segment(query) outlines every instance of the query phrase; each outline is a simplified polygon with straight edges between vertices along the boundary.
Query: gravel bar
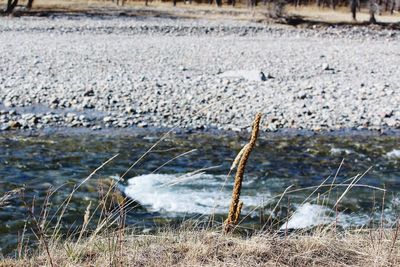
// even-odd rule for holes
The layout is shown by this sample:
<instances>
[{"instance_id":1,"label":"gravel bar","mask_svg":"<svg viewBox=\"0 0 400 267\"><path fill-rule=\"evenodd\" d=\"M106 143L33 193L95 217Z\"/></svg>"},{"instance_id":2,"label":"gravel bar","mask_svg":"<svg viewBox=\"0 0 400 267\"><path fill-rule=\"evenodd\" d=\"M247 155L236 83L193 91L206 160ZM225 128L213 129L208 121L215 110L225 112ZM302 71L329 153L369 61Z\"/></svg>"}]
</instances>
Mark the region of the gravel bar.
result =
<instances>
[{"instance_id":1,"label":"gravel bar","mask_svg":"<svg viewBox=\"0 0 400 267\"><path fill-rule=\"evenodd\" d=\"M302 29L280 25L224 20L197 20L160 18L84 17L55 16L46 18L42 17L0 18L0 131L23 129L40 129L46 127L84 127L95 130L104 128L153 127L196 129L216 129L236 131L248 130L256 112L265 113L263 131L275 131L282 129L302 129L316 131L326 131L346 129L359 130L400 129L400 31L381 30L365 27L337 27Z\"/></svg>"}]
</instances>

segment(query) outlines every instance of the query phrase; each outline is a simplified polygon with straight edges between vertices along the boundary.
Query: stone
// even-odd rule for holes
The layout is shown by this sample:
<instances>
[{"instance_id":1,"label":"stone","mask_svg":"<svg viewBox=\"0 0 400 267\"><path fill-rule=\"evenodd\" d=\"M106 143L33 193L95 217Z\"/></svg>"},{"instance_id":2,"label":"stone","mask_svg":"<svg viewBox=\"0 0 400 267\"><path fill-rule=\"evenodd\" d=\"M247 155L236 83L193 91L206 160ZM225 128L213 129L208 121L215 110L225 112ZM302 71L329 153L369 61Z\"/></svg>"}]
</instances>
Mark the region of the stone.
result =
<instances>
[{"instance_id":1,"label":"stone","mask_svg":"<svg viewBox=\"0 0 400 267\"><path fill-rule=\"evenodd\" d=\"M129 106L125 108L126 113L131 114L136 114L136 110L132 107Z\"/></svg>"},{"instance_id":2,"label":"stone","mask_svg":"<svg viewBox=\"0 0 400 267\"><path fill-rule=\"evenodd\" d=\"M265 75L264 72L255 70L235 70L233 71L227 71L219 75L220 77L229 78L242 78L251 81L265 81L269 78L267 77L273 77L269 75Z\"/></svg>"},{"instance_id":3,"label":"stone","mask_svg":"<svg viewBox=\"0 0 400 267\"><path fill-rule=\"evenodd\" d=\"M323 71L324 70L325 71L332 70L329 65L330 64L324 63L323 63L321 67Z\"/></svg>"},{"instance_id":4,"label":"stone","mask_svg":"<svg viewBox=\"0 0 400 267\"><path fill-rule=\"evenodd\" d=\"M102 127L98 125L95 125L94 127L93 125L91 129L95 131L103 129L102 128Z\"/></svg>"},{"instance_id":5,"label":"stone","mask_svg":"<svg viewBox=\"0 0 400 267\"><path fill-rule=\"evenodd\" d=\"M91 97L95 95L94 90L92 89L86 91L85 92L83 95L85 97Z\"/></svg>"},{"instance_id":6,"label":"stone","mask_svg":"<svg viewBox=\"0 0 400 267\"><path fill-rule=\"evenodd\" d=\"M149 127L147 126L149 125L145 122L140 122L140 124L139 122L137 126L143 128Z\"/></svg>"},{"instance_id":7,"label":"stone","mask_svg":"<svg viewBox=\"0 0 400 267\"><path fill-rule=\"evenodd\" d=\"M10 129L10 125L8 124L1 124L0 127L0 131L6 131Z\"/></svg>"},{"instance_id":8,"label":"stone","mask_svg":"<svg viewBox=\"0 0 400 267\"><path fill-rule=\"evenodd\" d=\"M103 118L103 122L107 123L111 122L115 120L114 118L110 116L107 116Z\"/></svg>"},{"instance_id":9,"label":"stone","mask_svg":"<svg viewBox=\"0 0 400 267\"><path fill-rule=\"evenodd\" d=\"M8 124L10 129L18 129L22 127L22 124L18 121L11 120Z\"/></svg>"}]
</instances>

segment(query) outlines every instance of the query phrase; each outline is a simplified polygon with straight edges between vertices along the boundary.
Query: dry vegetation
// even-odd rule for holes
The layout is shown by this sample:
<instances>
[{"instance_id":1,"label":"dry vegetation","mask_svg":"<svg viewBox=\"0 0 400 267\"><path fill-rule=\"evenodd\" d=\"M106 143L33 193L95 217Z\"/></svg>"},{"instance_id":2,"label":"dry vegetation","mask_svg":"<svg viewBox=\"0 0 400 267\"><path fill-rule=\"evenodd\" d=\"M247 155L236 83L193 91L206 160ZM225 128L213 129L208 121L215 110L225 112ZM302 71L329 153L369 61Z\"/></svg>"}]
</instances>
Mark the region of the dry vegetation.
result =
<instances>
[{"instance_id":1,"label":"dry vegetation","mask_svg":"<svg viewBox=\"0 0 400 267\"><path fill-rule=\"evenodd\" d=\"M261 113L258 113L253 123L251 136L249 141L242 149L238 154L233 164L234 166L237 161L239 163L235 178L230 207L229 210L228 217L225 222L224 232L227 233L231 232L238 223L240 216L243 203L240 199L240 196L242 184L243 181L245 168L250 155L255 146L258 135L261 118ZM233 169L231 166L231 170Z\"/></svg>"},{"instance_id":2,"label":"dry vegetation","mask_svg":"<svg viewBox=\"0 0 400 267\"><path fill-rule=\"evenodd\" d=\"M359 266L400 266L400 245L398 241L399 225L394 229L367 229L339 231L331 225L315 229L311 232L297 232L289 234L282 234L275 232L260 232L250 236L239 234L224 234L222 226L213 228L186 227L176 230L167 230L152 234L137 234L124 227L124 216L131 202L127 199L118 199L112 194L115 184L111 184L97 207L88 206L80 231L66 239L61 238L59 226L74 192L78 190L79 186L74 190L58 211L55 228L46 222L50 216L45 209L40 215L30 215L39 246L37 250L32 251L29 247L24 247L23 239L15 258L0 259L0 266L233 266L340 266L346 265ZM78 10L106 7L114 7L114 3L100 1L47 1L36 0L34 9L48 8ZM317 17L322 14L320 9L296 9L292 8L288 10L294 14L303 12L312 17ZM94 210L100 211L101 215L95 230L86 230ZM351 20L350 15L343 15L339 19L337 14L345 14L344 11L335 12L330 20L334 21ZM18 192L14 191L0 198L0 207ZM231 222L238 222L237 207L232 214ZM157 3L158 8L171 9L170 4ZM196 6L196 10L210 10L209 6ZM399 17L395 15L390 17L391 20ZM225 9L233 12L233 8ZM238 196L235 206L239 203Z\"/></svg>"},{"instance_id":3,"label":"dry vegetation","mask_svg":"<svg viewBox=\"0 0 400 267\"><path fill-rule=\"evenodd\" d=\"M121 0L117 6L117 0L90 0L86 1L78 0L35 0L30 12L27 14L33 15L38 14L43 15L47 12L52 13L54 12L61 13L81 12L95 14L105 14L109 12L121 12L127 15L138 16L170 16L190 18L196 18L219 19L221 18L260 21L264 20L277 10L274 5L275 0L258 0L256 6L249 8L246 1L236 1L235 7L231 5L232 1L223 1L222 8L216 8L214 0L211 5L206 1L178 1L177 6L173 6L171 1L147 1L147 6L145 1L125 1L122 7ZM301 18L306 21L317 23L355 23L352 18L348 2L339 0L331 1L321 1L318 6L315 1L285 1L281 11L289 17ZM378 22L385 23L396 23L400 22L400 0L384 0L375 15ZM369 22L370 17L368 1L361 1L361 5L357 11L357 23ZM28 0L18 0L18 6L27 6ZM8 0L0 0L0 6L5 7ZM391 3L395 3L395 8L394 13L390 12ZM330 5L335 2L337 4L334 9Z\"/></svg>"},{"instance_id":4,"label":"dry vegetation","mask_svg":"<svg viewBox=\"0 0 400 267\"><path fill-rule=\"evenodd\" d=\"M99 236L92 240L90 239L77 243L70 241L56 243L52 245L49 252L52 258L53 266L273 266L396 266L400 265L400 246L397 240L397 231L374 230L357 231L338 233L331 231L319 230L311 234L303 233L292 234L286 237L273 234L261 234L251 237L224 235L220 231L187 229L185 230L167 231L152 235L142 235L126 234L122 240L117 237L121 234L117 232L101 237ZM0 266L50 266L48 254L40 252L30 257L25 257L16 260L6 259L0 262Z\"/></svg>"}]
</instances>

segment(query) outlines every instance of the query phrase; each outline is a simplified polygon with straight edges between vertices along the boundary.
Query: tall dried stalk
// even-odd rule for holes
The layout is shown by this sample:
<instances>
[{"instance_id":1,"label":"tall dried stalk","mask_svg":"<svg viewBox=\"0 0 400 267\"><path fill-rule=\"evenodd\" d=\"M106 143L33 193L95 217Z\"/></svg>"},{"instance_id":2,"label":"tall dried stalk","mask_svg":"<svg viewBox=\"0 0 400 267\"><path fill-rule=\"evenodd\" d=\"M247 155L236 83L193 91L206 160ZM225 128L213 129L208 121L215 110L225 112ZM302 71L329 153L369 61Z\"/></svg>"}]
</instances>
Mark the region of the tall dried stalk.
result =
<instances>
[{"instance_id":1,"label":"tall dried stalk","mask_svg":"<svg viewBox=\"0 0 400 267\"><path fill-rule=\"evenodd\" d=\"M240 153L241 155L239 163L235 177L234 187L233 189L230 207L228 217L225 222L224 228L224 232L228 233L232 231L235 225L237 225L243 203L240 200L240 195L244 173L247 162L250 155L256 143L257 137L258 135L261 116L258 112L253 123L251 137L249 142L245 146ZM235 158L235 163L237 160Z\"/></svg>"}]
</instances>

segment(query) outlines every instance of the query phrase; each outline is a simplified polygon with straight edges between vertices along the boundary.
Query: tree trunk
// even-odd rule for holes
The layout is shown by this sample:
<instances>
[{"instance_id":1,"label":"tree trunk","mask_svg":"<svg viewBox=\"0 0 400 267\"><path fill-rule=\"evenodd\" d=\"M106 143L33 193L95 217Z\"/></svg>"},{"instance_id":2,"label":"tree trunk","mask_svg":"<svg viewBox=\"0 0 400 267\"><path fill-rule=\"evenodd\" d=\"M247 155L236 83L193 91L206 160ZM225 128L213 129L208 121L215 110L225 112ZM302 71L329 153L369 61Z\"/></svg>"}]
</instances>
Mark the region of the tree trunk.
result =
<instances>
[{"instance_id":1,"label":"tree trunk","mask_svg":"<svg viewBox=\"0 0 400 267\"><path fill-rule=\"evenodd\" d=\"M17 5L18 4L18 0L8 0L7 3L7 7L5 11L6 14L8 14L12 13L14 9Z\"/></svg>"},{"instance_id":2,"label":"tree trunk","mask_svg":"<svg viewBox=\"0 0 400 267\"><path fill-rule=\"evenodd\" d=\"M376 22L375 14L377 10L377 6L376 5L375 0L370 0L369 6L369 10L370 16L369 22L373 24L376 24L377 20Z\"/></svg>"},{"instance_id":3,"label":"tree trunk","mask_svg":"<svg viewBox=\"0 0 400 267\"><path fill-rule=\"evenodd\" d=\"M336 4L337 6L336 0L331 0L331 5L333 10L337 9L336 8Z\"/></svg>"},{"instance_id":4,"label":"tree trunk","mask_svg":"<svg viewBox=\"0 0 400 267\"><path fill-rule=\"evenodd\" d=\"M393 15L395 8L396 5L395 0L392 0L391 5L390 14Z\"/></svg>"},{"instance_id":5,"label":"tree trunk","mask_svg":"<svg viewBox=\"0 0 400 267\"><path fill-rule=\"evenodd\" d=\"M33 5L34 0L28 0L27 7L26 5L27 9L31 9Z\"/></svg>"},{"instance_id":6,"label":"tree trunk","mask_svg":"<svg viewBox=\"0 0 400 267\"><path fill-rule=\"evenodd\" d=\"M117 6L122 5L120 6L124 6L124 0L116 0Z\"/></svg>"},{"instance_id":7,"label":"tree trunk","mask_svg":"<svg viewBox=\"0 0 400 267\"><path fill-rule=\"evenodd\" d=\"M374 12L372 13L371 11L370 16L369 22L373 24L376 24L377 22L375 17L375 13Z\"/></svg>"},{"instance_id":8,"label":"tree trunk","mask_svg":"<svg viewBox=\"0 0 400 267\"><path fill-rule=\"evenodd\" d=\"M355 21L357 20L356 17L358 2L357 0L351 0L350 4L351 6L351 11L353 20Z\"/></svg>"},{"instance_id":9,"label":"tree trunk","mask_svg":"<svg viewBox=\"0 0 400 267\"><path fill-rule=\"evenodd\" d=\"M254 8L257 4L256 0L247 0L247 7L250 8Z\"/></svg>"},{"instance_id":10,"label":"tree trunk","mask_svg":"<svg viewBox=\"0 0 400 267\"><path fill-rule=\"evenodd\" d=\"M173 6L176 6L177 2L177 0L173 0Z\"/></svg>"}]
</instances>

